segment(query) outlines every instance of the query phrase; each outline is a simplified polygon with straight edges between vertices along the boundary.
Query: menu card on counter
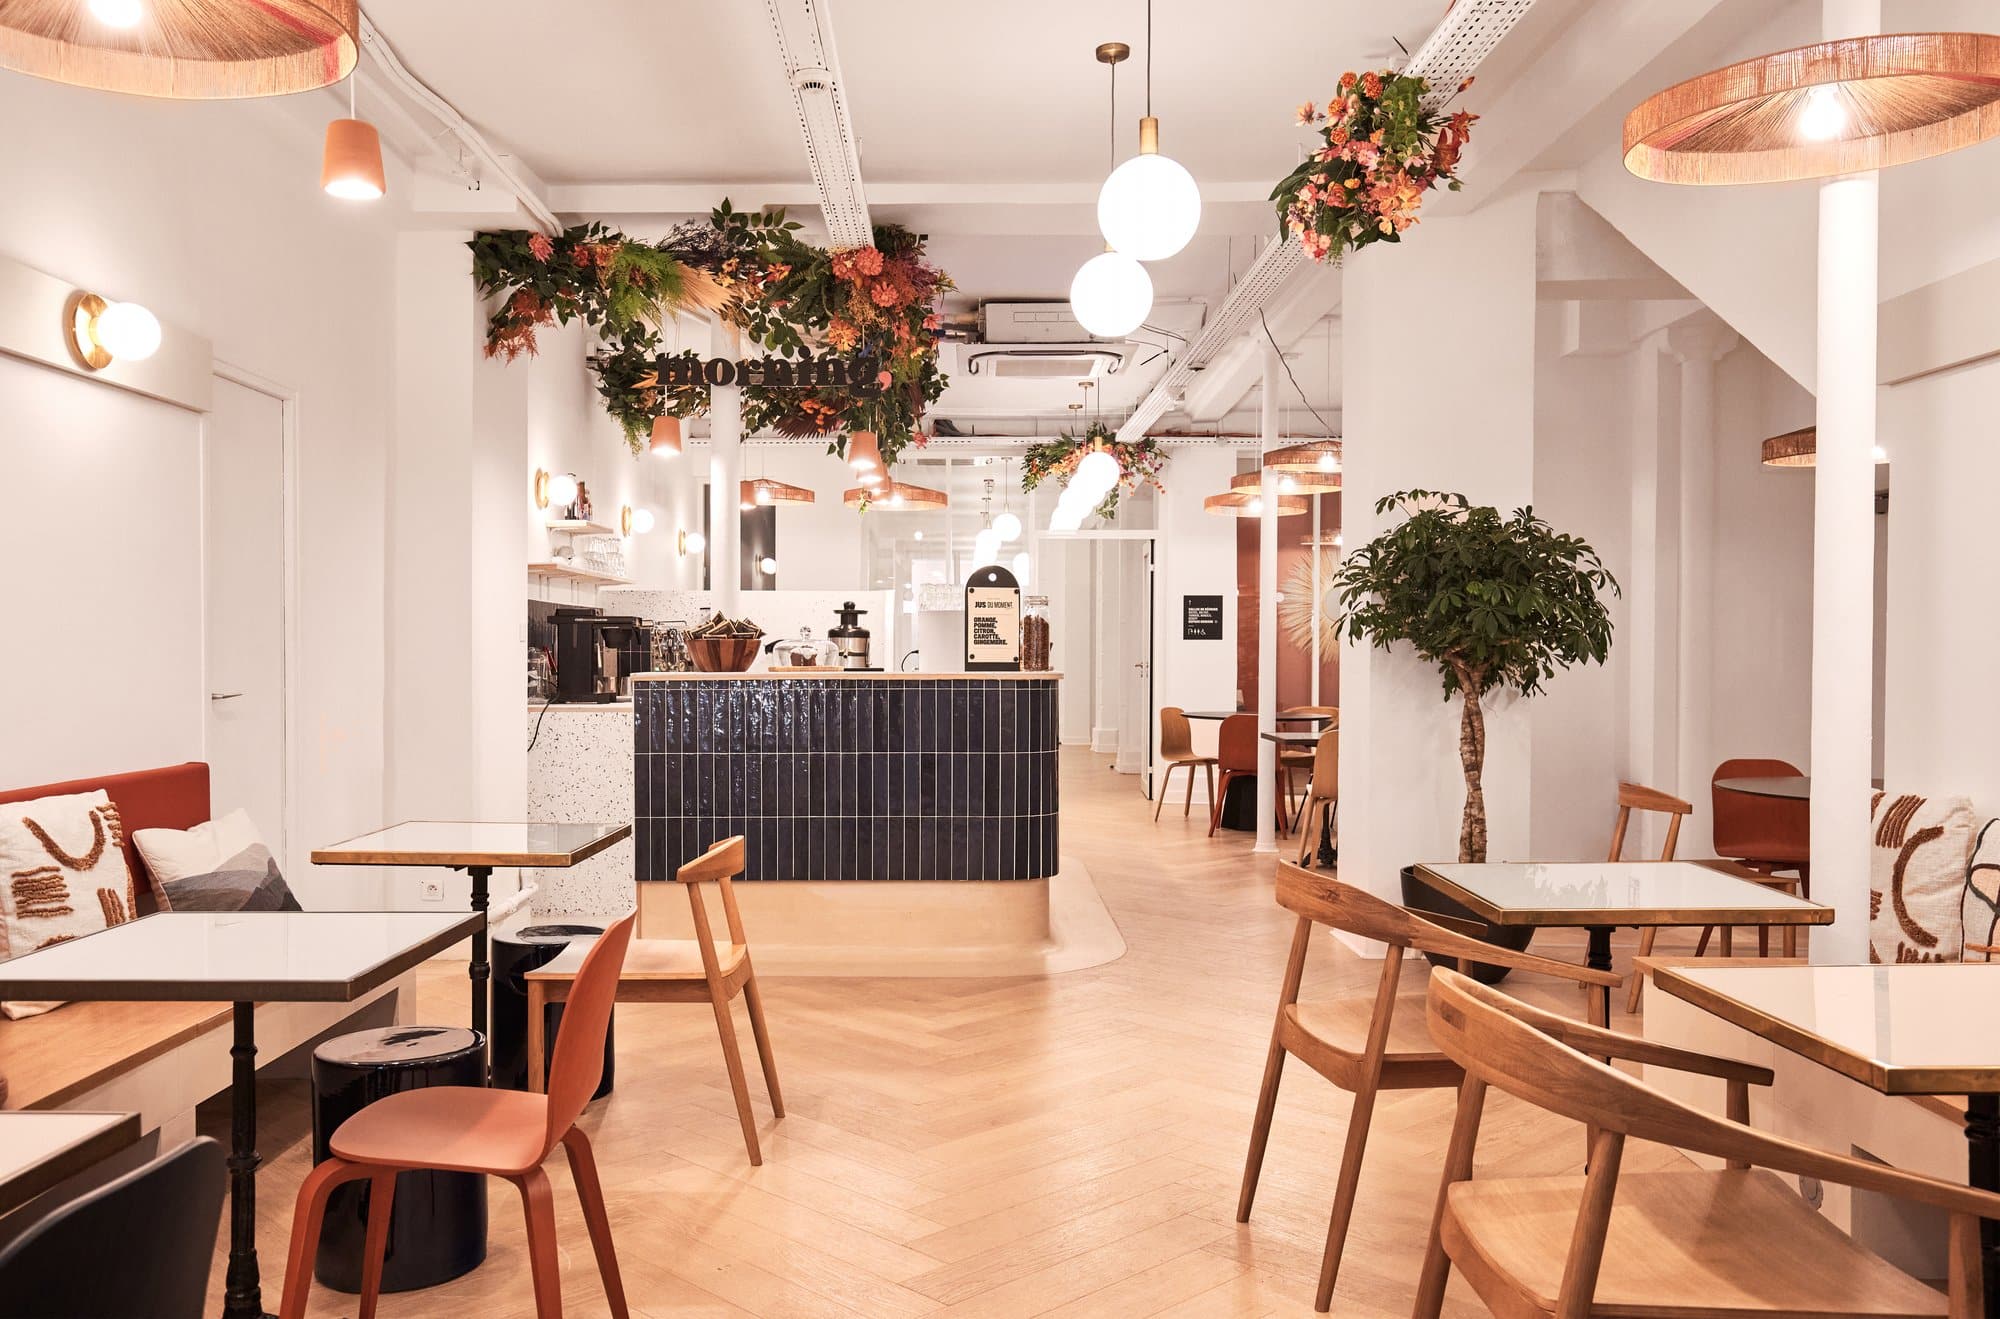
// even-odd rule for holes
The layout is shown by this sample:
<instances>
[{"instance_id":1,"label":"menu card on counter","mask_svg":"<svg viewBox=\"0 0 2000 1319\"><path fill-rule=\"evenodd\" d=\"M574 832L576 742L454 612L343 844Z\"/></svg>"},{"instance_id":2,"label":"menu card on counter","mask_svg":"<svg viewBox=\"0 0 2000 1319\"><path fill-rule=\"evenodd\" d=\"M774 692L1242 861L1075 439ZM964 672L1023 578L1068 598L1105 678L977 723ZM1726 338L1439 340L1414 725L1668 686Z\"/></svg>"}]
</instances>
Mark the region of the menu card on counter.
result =
<instances>
[{"instance_id":1,"label":"menu card on counter","mask_svg":"<svg viewBox=\"0 0 2000 1319\"><path fill-rule=\"evenodd\" d=\"M968 671L1020 671L1021 590L1012 574L1004 568L990 567L977 570L965 588L965 666Z\"/></svg>"}]
</instances>

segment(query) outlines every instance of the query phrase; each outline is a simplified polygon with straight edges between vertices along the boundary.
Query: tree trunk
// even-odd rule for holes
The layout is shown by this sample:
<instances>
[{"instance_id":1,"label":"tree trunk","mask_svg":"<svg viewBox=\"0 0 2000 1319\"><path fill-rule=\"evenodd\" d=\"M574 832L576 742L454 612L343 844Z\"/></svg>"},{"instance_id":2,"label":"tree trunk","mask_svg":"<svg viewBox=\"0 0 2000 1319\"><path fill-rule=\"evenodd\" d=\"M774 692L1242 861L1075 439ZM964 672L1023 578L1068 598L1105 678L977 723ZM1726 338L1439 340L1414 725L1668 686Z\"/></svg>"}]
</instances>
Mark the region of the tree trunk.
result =
<instances>
[{"instance_id":1,"label":"tree trunk","mask_svg":"<svg viewBox=\"0 0 2000 1319\"><path fill-rule=\"evenodd\" d=\"M1483 671L1462 665L1454 665L1461 691L1462 711L1459 751L1466 787L1458 859L1462 863L1483 863L1487 856L1487 827L1481 778L1486 744L1486 738L1480 695Z\"/></svg>"}]
</instances>

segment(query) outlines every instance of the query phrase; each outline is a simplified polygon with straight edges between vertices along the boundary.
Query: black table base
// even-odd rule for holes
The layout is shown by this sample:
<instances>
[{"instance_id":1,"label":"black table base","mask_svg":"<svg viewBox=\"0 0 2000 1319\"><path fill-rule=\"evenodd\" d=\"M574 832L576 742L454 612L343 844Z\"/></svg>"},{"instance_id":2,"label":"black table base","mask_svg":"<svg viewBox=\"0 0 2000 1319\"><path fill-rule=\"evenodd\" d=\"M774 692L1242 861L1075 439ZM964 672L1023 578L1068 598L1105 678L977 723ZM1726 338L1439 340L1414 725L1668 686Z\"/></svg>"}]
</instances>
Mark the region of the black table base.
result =
<instances>
[{"instance_id":1,"label":"black table base","mask_svg":"<svg viewBox=\"0 0 2000 1319\"><path fill-rule=\"evenodd\" d=\"M1965 1116L1965 1132L1968 1145L1968 1183L1975 1189L2000 1193L2000 1096L1993 1093L1969 1094ZM1990 1319L2000 1319L2000 1224L1989 1217L1980 1221L1981 1256L1985 1303L1984 1312Z\"/></svg>"},{"instance_id":2,"label":"black table base","mask_svg":"<svg viewBox=\"0 0 2000 1319\"><path fill-rule=\"evenodd\" d=\"M472 950L468 970L471 993L471 1028L484 1037L488 1035L488 983L490 978L489 941L486 917L489 907L489 883L493 867L484 865L473 865L466 868L471 882L470 908L482 918L472 937Z\"/></svg>"},{"instance_id":3,"label":"black table base","mask_svg":"<svg viewBox=\"0 0 2000 1319\"><path fill-rule=\"evenodd\" d=\"M230 1245L225 1277L224 1319L273 1319L262 1309L259 1264L256 1243L256 1199L255 1176L260 1160L256 1147L256 1120L254 1003L237 1001L233 1006L233 1026L231 1094L231 1148L227 1162L230 1190Z\"/></svg>"},{"instance_id":4,"label":"black table base","mask_svg":"<svg viewBox=\"0 0 2000 1319\"><path fill-rule=\"evenodd\" d=\"M1588 928L1586 966L1590 969L1609 972L1613 970L1611 947L1612 926L1593 926ZM1600 1016L1597 1024L1608 1028L1610 1022L1612 990L1608 987L1599 987Z\"/></svg>"}]
</instances>

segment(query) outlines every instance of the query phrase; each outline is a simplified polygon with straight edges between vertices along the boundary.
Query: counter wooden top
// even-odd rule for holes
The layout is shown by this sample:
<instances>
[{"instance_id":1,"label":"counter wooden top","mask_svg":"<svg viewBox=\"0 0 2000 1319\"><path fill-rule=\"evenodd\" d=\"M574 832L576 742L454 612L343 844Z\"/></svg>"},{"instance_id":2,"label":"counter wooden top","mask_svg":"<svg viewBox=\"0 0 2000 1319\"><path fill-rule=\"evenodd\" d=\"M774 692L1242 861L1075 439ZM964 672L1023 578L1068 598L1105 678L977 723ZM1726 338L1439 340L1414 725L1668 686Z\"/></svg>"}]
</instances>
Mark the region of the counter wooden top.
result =
<instances>
[{"instance_id":1,"label":"counter wooden top","mask_svg":"<svg viewBox=\"0 0 2000 1319\"><path fill-rule=\"evenodd\" d=\"M989 680L1014 681L1058 680L1063 676L1056 672L961 672L939 673L854 671L820 667L788 669L782 666L769 669L740 673L698 672L649 672L630 675L633 682L686 680L756 680L798 678L899 680L903 681L946 680Z\"/></svg>"}]
</instances>

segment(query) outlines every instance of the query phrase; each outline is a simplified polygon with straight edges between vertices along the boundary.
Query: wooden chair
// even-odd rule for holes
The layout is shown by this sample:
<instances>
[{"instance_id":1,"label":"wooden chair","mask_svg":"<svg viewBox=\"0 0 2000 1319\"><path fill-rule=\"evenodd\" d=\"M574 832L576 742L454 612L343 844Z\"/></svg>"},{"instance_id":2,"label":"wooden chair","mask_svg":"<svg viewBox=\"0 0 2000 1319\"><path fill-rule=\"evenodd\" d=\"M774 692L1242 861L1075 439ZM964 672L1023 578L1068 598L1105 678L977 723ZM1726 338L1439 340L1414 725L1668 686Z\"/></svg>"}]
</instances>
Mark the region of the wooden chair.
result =
<instances>
[{"instance_id":1,"label":"wooden chair","mask_svg":"<svg viewBox=\"0 0 2000 1319\"><path fill-rule=\"evenodd\" d=\"M1339 732L1331 727L1320 735L1311 756L1311 773L1305 800L1297 815L1301 845L1297 864L1306 865L1313 850L1332 828L1337 808L1338 788ZM1313 828L1316 810L1318 829Z\"/></svg>"},{"instance_id":2,"label":"wooden chair","mask_svg":"<svg viewBox=\"0 0 2000 1319\"><path fill-rule=\"evenodd\" d=\"M1310 774L1316 752L1304 750L1288 750L1281 748L1278 761L1287 798L1296 819L1304 819L1306 806L1300 802L1295 777L1299 773ZM1323 732L1338 729L1338 707L1317 705L1296 705L1285 708L1280 714L1286 716L1330 716L1329 721L1321 726Z\"/></svg>"},{"instance_id":3,"label":"wooden chair","mask_svg":"<svg viewBox=\"0 0 2000 1319\"><path fill-rule=\"evenodd\" d=\"M1608 857L1609 862L1620 862L1632 815L1635 811L1661 813L1668 817L1667 830L1659 861L1673 861L1682 820L1692 814L1693 804L1655 789L1620 781L1617 794L1617 809ZM1628 1014L1637 1011L1644 977L1634 974L1630 979L1626 1009ZM1656 927L1646 927L1641 934L1639 956L1652 954L1657 933Z\"/></svg>"},{"instance_id":4,"label":"wooden chair","mask_svg":"<svg viewBox=\"0 0 2000 1319\"><path fill-rule=\"evenodd\" d=\"M1280 861L1277 868L1277 901L1297 916L1253 1126L1237 1214L1239 1223L1249 1219L1265 1152L1285 1057L1290 1053L1338 1087L1354 1093L1318 1286L1316 1310L1328 1310L1354 1203L1376 1094L1383 1089L1444 1088L1458 1085L1463 1072L1430 1041L1425 1029L1420 994L1402 987L1401 972L1406 952L1428 953L1549 974L1587 986L1616 988L1618 976L1489 945L1326 875ZM1372 1003L1359 998L1300 1003L1299 992L1311 935L1316 923L1389 945Z\"/></svg>"},{"instance_id":5,"label":"wooden chair","mask_svg":"<svg viewBox=\"0 0 2000 1319\"><path fill-rule=\"evenodd\" d=\"M1776 759L1740 758L1722 761L1712 776L1711 795L1715 852L1743 867L1743 877L1802 896L1809 896L1809 803L1803 800L1762 797L1716 788L1717 780L1750 777L1801 777L1803 772L1791 763ZM1783 953L1788 957L1796 955L1797 927L1785 926L1781 933ZM1759 956L1768 956L1770 930L1766 925L1758 927ZM1722 928L1722 955L1733 953L1731 929ZM1713 929L1705 926L1698 943L1697 953L1705 952Z\"/></svg>"},{"instance_id":6,"label":"wooden chair","mask_svg":"<svg viewBox=\"0 0 2000 1319\"><path fill-rule=\"evenodd\" d=\"M336 1186L354 1180L370 1180L360 1317L371 1319L376 1309L398 1171L424 1168L505 1177L520 1189L526 1217L528 1251L537 1315L549 1319L562 1315L553 1199L542 1165L558 1144L565 1146L611 1312L620 1319L629 1315L591 1145L576 1122L601 1080L604 1046L620 969L637 914L616 922L583 953L557 1039L547 1095L482 1087L436 1087L393 1093L373 1102L340 1125L330 1138L331 1156L308 1173L297 1196L280 1319L302 1319L309 1294L314 1257L329 1195Z\"/></svg>"},{"instance_id":7,"label":"wooden chair","mask_svg":"<svg viewBox=\"0 0 2000 1319\"><path fill-rule=\"evenodd\" d=\"M1748 1127L1748 1086L1770 1084L1768 1070L1586 1027L1523 1004L1448 970L1431 979L1427 1012L1431 1039L1465 1074L1414 1311L1418 1319L1436 1319L1453 1264L1495 1315L1583 1319L1594 1315L1715 1316L1973 1316L1981 1314L1979 1217L2000 1217L2000 1196L1792 1142ZM1819 1179L1933 1206L1950 1215L1948 1298L1918 1282L1852 1241L1772 1173ZM1488 1087L1595 1128L1588 1174L1481 1181L1470 1176ZM1723 1080L1727 1119L1683 1104L1585 1054L1600 1054ZM1724 1159L1725 1168L1620 1175L1626 1140L1650 1140Z\"/></svg>"},{"instance_id":8,"label":"wooden chair","mask_svg":"<svg viewBox=\"0 0 2000 1319\"><path fill-rule=\"evenodd\" d=\"M1165 798L1167 785L1175 768L1187 768L1186 797L1184 803L1184 817L1190 814L1194 772L1198 766L1206 772L1210 798L1215 796L1214 772L1216 757L1198 756L1193 749L1190 723L1181 707L1161 707L1160 758L1166 762L1166 768L1159 785L1155 816L1157 822Z\"/></svg>"},{"instance_id":9,"label":"wooden chair","mask_svg":"<svg viewBox=\"0 0 2000 1319\"><path fill-rule=\"evenodd\" d=\"M695 938L687 940L634 939L616 983L616 1001L640 1003L706 1003L712 1006L737 1111L751 1164L762 1162L746 1077L729 1006L739 993L744 997L773 1112L780 1119L785 1113L759 989L731 880L745 869L745 840L740 835L715 843L705 853L681 866L676 877L689 895ZM568 998L581 944L527 976L529 1091L540 1091L545 1006ZM731 943L720 948L713 940L699 885L712 882L718 886Z\"/></svg>"},{"instance_id":10,"label":"wooden chair","mask_svg":"<svg viewBox=\"0 0 2000 1319\"><path fill-rule=\"evenodd\" d=\"M1217 762L1221 773L1212 804L1209 837L1215 834L1230 784L1237 778L1255 779L1258 774L1259 735L1256 715L1236 714L1223 720L1219 729ZM1278 833L1282 836L1289 830L1285 794L1280 791L1273 794Z\"/></svg>"}]
</instances>

